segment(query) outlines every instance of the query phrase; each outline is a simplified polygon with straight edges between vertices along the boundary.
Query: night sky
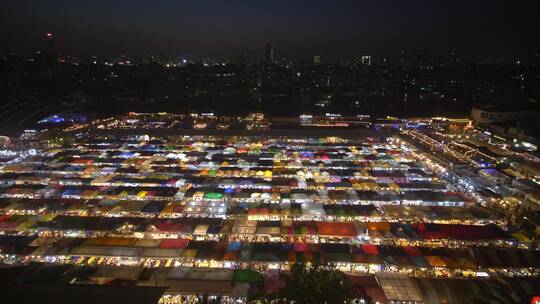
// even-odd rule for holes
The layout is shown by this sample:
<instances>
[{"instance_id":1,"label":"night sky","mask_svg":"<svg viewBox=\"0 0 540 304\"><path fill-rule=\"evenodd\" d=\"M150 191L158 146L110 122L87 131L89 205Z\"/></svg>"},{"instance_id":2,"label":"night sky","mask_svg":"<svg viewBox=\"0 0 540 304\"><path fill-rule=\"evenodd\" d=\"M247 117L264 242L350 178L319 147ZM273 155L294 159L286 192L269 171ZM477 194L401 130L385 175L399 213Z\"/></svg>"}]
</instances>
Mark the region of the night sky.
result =
<instances>
[{"instance_id":1,"label":"night sky","mask_svg":"<svg viewBox=\"0 0 540 304\"><path fill-rule=\"evenodd\" d=\"M80 56L98 55L111 56L122 54L137 56L145 54L180 56L201 56L234 58L245 52L261 58L266 40L274 41L276 57L303 58L318 54L345 58L365 54L389 56L398 54L403 48L411 52L430 52L442 56L454 48L459 56L475 58L494 56L511 56L532 54L540 48L539 0L466 0L439 1L435 0L321 1L314 0L298 1L261 0L185 1L132 0L128 1L26 0L1 0L0 23L3 30L0 40L0 52L4 53L12 49L24 55L45 47L44 35L48 30L55 33L59 53Z\"/></svg>"}]
</instances>

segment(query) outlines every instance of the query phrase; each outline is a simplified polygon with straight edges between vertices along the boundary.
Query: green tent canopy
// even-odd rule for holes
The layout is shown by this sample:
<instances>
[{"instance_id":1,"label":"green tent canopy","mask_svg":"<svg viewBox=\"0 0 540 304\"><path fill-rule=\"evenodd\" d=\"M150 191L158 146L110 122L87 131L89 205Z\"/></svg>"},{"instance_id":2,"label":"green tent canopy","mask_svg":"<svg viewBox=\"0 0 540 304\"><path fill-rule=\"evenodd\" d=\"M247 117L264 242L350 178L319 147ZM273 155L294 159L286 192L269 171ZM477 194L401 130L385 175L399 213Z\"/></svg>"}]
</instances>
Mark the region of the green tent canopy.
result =
<instances>
[{"instance_id":1,"label":"green tent canopy","mask_svg":"<svg viewBox=\"0 0 540 304\"><path fill-rule=\"evenodd\" d=\"M223 197L224 196L220 193L214 192L208 192L204 194L204 199L214 199L212 200L222 199Z\"/></svg>"},{"instance_id":2,"label":"green tent canopy","mask_svg":"<svg viewBox=\"0 0 540 304\"><path fill-rule=\"evenodd\" d=\"M256 283L263 282L263 278L261 274L259 272L252 270L236 270L234 274L234 281L240 283Z\"/></svg>"}]
</instances>

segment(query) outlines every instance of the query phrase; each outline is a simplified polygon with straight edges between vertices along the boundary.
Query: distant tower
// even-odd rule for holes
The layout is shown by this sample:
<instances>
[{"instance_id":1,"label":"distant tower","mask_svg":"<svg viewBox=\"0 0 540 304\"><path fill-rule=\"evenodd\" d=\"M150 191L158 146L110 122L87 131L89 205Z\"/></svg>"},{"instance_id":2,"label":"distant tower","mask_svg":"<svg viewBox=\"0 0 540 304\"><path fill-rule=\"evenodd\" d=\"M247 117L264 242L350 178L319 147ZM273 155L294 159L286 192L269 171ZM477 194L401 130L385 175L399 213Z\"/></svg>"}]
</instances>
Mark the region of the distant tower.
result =
<instances>
[{"instance_id":1,"label":"distant tower","mask_svg":"<svg viewBox=\"0 0 540 304\"><path fill-rule=\"evenodd\" d=\"M314 55L313 58L313 64L317 65L321 63L321 56L319 55Z\"/></svg>"},{"instance_id":2,"label":"distant tower","mask_svg":"<svg viewBox=\"0 0 540 304\"><path fill-rule=\"evenodd\" d=\"M50 74L55 73L58 69L58 56L56 48L56 46L53 33L47 31L46 36L48 47L47 49L44 53L44 58L45 64Z\"/></svg>"},{"instance_id":3,"label":"distant tower","mask_svg":"<svg viewBox=\"0 0 540 304\"><path fill-rule=\"evenodd\" d=\"M267 64L271 64L274 62L274 58L272 42L270 41L268 41L266 45L265 51L265 60Z\"/></svg>"},{"instance_id":4,"label":"distant tower","mask_svg":"<svg viewBox=\"0 0 540 304\"><path fill-rule=\"evenodd\" d=\"M402 50L401 53L401 55L400 60L401 64L405 64L407 60L407 52L406 50Z\"/></svg>"},{"instance_id":5,"label":"distant tower","mask_svg":"<svg viewBox=\"0 0 540 304\"><path fill-rule=\"evenodd\" d=\"M449 63L453 65L457 64L458 62L457 56L455 50L451 50L449 56Z\"/></svg>"},{"instance_id":6,"label":"distant tower","mask_svg":"<svg viewBox=\"0 0 540 304\"><path fill-rule=\"evenodd\" d=\"M49 48L48 51L50 53L56 53L56 47L54 39L54 37L53 33L49 32L47 34L46 32L46 37L48 44Z\"/></svg>"}]
</instances>

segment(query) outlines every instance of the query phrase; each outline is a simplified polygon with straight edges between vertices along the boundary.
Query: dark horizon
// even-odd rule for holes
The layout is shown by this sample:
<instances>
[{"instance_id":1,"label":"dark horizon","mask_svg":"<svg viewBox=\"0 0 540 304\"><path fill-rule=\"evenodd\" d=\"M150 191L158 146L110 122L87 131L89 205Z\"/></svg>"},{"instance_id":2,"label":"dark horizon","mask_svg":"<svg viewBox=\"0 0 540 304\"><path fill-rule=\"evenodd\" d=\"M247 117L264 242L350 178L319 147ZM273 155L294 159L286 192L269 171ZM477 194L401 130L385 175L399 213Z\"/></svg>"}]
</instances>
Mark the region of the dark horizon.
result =
<instances>
[{"instance_id":1,"label":"dark horizon","mask_svg":"<svg viewBox=\"0 0 540 304\"><path fill-rule=\"evenodd\" d=\"M45 32L54 32L59 54L85 57L93 55L114 57L124 53L130 56L156 55L210 57L224 59L234 59L245 53L251 58L263 59L265 42L273 41L276 59L284 57L294 59L309 58L316 54L334 58L353 58L361 55L382 56L398 56L402 49L410 53L429 53L444 59L452 49L464 60L503 57L531 56L540 50L539 30L540 22L535 16L538 5L532 1L415 1L409 4L398 1L311 1L254 3L247 1L209 2L178 2L116 1L112 3L105 1L8 1L3 2L0 21L5 32L0 39L0 52L15 51L24 55L46 48Z\"/></svg>"}]
</instances>

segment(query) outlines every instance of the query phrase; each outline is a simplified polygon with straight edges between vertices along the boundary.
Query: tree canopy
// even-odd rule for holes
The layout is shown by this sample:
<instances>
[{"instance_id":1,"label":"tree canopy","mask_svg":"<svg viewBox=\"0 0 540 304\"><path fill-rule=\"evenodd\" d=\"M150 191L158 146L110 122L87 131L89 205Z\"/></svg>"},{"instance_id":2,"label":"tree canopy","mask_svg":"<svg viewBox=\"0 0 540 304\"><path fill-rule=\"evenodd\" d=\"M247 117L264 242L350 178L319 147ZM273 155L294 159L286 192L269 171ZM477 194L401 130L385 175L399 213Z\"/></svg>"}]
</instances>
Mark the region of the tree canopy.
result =
<instances>
[{"instance_id":1,"label":"tree canopy","mask_svg":"<svg viewBox=\"0 0 540 304\"><path fill-rule=\"evenodd\" d=\"M282 303L309 304L315 303L338 304L348 303L353 297L353 290L351 282L344 273L329 265L306 265L297 263L292 265L290 272L281 274L286 286L275 294L270 296L272 303Z\"/></svg>"}]
</instances>

